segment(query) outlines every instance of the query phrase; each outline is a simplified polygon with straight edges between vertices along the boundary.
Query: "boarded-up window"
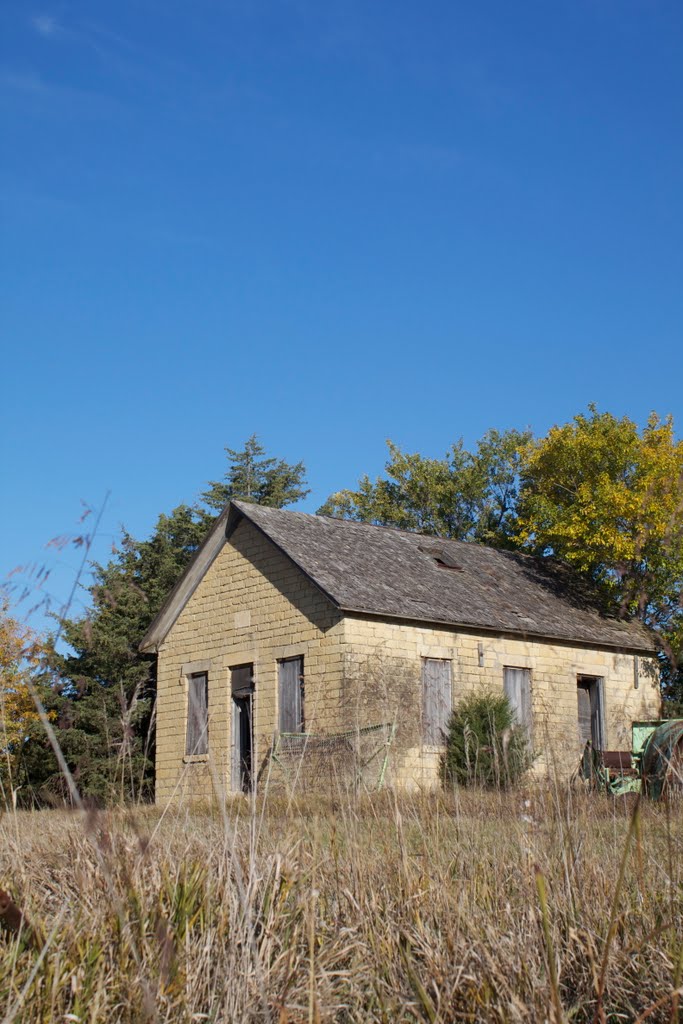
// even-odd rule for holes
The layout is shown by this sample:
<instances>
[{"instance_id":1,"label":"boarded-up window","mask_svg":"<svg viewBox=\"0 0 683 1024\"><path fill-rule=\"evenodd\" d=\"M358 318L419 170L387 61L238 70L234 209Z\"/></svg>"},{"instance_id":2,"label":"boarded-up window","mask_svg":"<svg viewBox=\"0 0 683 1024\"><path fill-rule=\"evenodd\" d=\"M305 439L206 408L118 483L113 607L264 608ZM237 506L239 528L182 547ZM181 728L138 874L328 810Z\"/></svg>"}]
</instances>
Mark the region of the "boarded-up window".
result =
<instances>
[{"instance_id":1,"label":"boarded-up window","mask_svg":"<svg viewBox=\"0 0 683 1024\"><path fill-rule=\"evenodd\" d=\"M529 732L531 732L532 724L531 694L531 674L529 669L524 668L504 667L504 691L514 711L517 722Z\"/></svg>"},{"instance_id":2,"label":"boarded-up window","mask_svg":"<svg viewBox=\"0 0 683 1024\"><path fill-rule=\"evenodd\" d=\"M233 697L244 697L248 696L253 692L254 686L253 664L244 665L230 668L231 680L231 689Z\"/></svg>"},{"instance_id":3,"label":"boarded-up window","mask_svg":"<svg viewBox=\"0 0 683 1024\"><path fill-rule=\"evenodd\" d=\"M205 755L208 751L208 673L196 673L188 676L188 696L186 742L186 755Z\"/></svg>"},{"instance_id":4,"label":"boarded-up window","mask_svg":"<svg viewBox=\"0 0 683 1024\"><path fill-rule=\"evenodd\" d=\"M451 660L424 658L422 664L423 702L423 742L427 745L444 746L448 723L452 708Z\"/></svg>"},{"instance_id":5,"label":"boarded-up window","mask_svg":"<svg viewBox=\"0 0 683 1024\"><path fill-rule=\"evenodd\" d=\"M278 665L279 671L279 726L280 732L296 733L304 731L304 690L303 657L297 657L280 661Z\"/></svg>"},{"instance_id":6,"label":"boarded-up window","mask_svg":"<svg viewBox=\"0 0 683 1024\"><path fill-rule=\"evenodd\" d=\"M599 677L579 676L577 680L578 720L579 734L583 747L589 740L595 749L602 750L605 746L603 680Z\"/></svg>"}]
</instances>

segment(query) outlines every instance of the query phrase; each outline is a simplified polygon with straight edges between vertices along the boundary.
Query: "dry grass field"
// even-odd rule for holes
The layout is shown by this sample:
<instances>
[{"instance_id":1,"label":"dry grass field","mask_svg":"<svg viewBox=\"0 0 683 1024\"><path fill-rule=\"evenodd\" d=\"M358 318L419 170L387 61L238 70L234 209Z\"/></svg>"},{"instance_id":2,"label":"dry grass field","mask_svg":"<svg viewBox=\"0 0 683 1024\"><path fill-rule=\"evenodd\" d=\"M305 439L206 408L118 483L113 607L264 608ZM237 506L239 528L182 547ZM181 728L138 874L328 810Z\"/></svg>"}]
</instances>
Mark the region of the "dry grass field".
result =
<instances>
[{"instance_id":1,"label":"dry grass field","mask_svg":"<svg viewBox=\"0 0 683 1024\"><path fill-rule=\"evenodd\" d=\"M99 813L53 811L6 813L0 820L0 883L24 914L20 932L10 906L0 920L0 1020L36 1022L273 1022L677 1021L683 950L683 830L679 809L549 789L522 793L476 793L395 798L388 793L355 801L314 798L291 803L275 797L252 804L244 799L210 811L184 806Z\"/></svg>"}]
</instances>

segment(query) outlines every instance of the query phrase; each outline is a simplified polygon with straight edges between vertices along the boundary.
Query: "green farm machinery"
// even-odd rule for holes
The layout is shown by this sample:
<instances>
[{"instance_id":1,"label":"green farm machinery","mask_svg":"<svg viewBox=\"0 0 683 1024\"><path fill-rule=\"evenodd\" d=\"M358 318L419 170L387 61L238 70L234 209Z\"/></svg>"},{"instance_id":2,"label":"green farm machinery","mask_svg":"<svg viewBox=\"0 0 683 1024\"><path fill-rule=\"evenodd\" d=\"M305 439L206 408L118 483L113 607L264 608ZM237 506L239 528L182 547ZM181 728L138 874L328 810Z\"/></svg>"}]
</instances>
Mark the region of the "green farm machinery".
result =
<instances>
[{"instance_id":1,"label":"green farm machinery","mask_svg":"<svg viewBox=\"0 0 683 1024\"><path fill-rule=\"evenodd\" d=\"M597 750L588 742L583 754L580 770L580 776L597 788L615 795L640 792L654 800L680 798L683 794L683 718L655 721L637 721L632 724L632 751L611 751Z\"/></svg>"}]
</instances>

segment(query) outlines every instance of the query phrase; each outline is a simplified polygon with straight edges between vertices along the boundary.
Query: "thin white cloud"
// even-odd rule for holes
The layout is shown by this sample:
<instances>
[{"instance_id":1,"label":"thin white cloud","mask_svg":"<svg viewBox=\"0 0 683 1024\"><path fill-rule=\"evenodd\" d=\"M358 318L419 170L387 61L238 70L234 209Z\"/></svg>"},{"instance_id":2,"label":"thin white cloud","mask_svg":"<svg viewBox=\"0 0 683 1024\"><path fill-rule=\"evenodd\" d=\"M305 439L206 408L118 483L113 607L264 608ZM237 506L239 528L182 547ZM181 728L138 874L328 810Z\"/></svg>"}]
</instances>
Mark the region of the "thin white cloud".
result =
<instances>
[{"instance_id":1,"label":"thin white cloud","mask_svg":"<svg viewBox=\"0 0 683 1024\"><path fill-rule=\"evenodd\" d=\"M57 35L60 31L60 27L59 23L55 17L47 14L34 15L31 19L31 25L38 34L44 37L51 37Z\"/></svg>"},{"instance_id":2,"label":"thin white cloud","mask_svg":"<svg viewBox=\"0 0 683 1024\"><path fill-rule=\"evenodd\" d=\"M0 92L4 90L10 90L26 94L40 95L44 94L46 90L45 85L40 76L33 72L17 72L0 68Z\"/></svg>"},{"instance_id":3,"label":"thin white cloud","mask_svg":"<svg viewBox=\"0 0 683 1024\"><path fill-rule=\"evenodd\" d=\"M177 74L186 71L184 66L159 54L92 20L74 22L65 24L52 14L42 13L31 17L30 24L33 30L45 39L58 39L63 43L86 48L94 52L105 68L127 81L144 80L153 83L161 71L167 70Z\"/></svg>"},{"instance_id":4,"label":"thin white cloud","mask_svg":"<svg viewBox=\"0 0 683 1024\"><path fill-rule=\"evenodd\" d=\"M16 112L20 103L26 113L40 114L48 111L77 112L85 116L101 117L107 114L115 114L125 108L122 102L113 96L91 90L78 88L55 81L45 79L38 73L32 70L17 70L0 65L0 106L10 105L12 110Z\"/></svg>"}]
</instances>

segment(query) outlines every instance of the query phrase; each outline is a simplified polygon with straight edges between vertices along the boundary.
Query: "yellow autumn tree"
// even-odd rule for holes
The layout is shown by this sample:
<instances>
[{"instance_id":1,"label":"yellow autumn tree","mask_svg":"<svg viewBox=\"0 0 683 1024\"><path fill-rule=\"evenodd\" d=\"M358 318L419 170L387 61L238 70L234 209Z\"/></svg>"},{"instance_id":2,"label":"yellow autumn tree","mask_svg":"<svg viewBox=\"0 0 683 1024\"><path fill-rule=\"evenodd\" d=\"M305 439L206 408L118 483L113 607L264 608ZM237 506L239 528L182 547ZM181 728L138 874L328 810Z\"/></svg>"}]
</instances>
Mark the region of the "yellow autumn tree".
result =
<instances>
[{"instance_id":1,"label":"yellow autumn tree","mask_svg":"<svg viewBox=\"0 0 683 1024\"><path fill-rule=\"evenodd\" d=\"M518 540L527 550L561 557L602 587L607 597L625 614L637 616L673 640L681 634L683 579L683 442L676 439L673 421L652 415L642 430L628 417L619 418L590 406L587 415L576 416L570 423L552 428L546 437L529 442L524 453L518 515Z\"/></svg>"},{"instance_id":2,"label":"yellow autumn tree","mask_svg":"<svg viewBox=\"0 0 683 1024\"><path fill-rule=\"evenodd\" d=\"M19 753L32 724L40 719L28 685L29 678L38 671L44 652L43 644L35 632L11 616L7 602L0 605L0 773L11 780L16 777L16 764Z\"/></svg>"}]
</instances>

